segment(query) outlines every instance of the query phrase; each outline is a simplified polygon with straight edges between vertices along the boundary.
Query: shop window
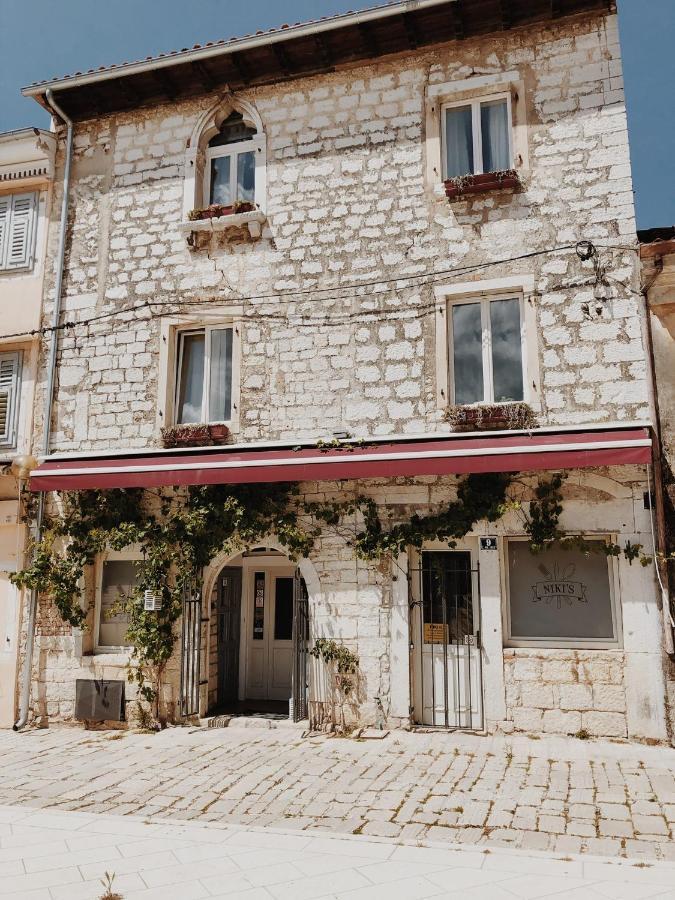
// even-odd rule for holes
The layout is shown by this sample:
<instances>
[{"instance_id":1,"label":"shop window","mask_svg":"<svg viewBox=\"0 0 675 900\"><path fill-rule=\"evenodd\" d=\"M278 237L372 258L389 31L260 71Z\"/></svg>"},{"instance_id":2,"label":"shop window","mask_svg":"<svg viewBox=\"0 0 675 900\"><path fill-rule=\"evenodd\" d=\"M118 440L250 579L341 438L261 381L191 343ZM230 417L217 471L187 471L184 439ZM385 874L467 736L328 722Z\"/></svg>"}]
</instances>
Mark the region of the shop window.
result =
<instances>
[{"instance_id":1,"label":"shop window","mask_svg":"<svg viewBox=\"0 0 675 900\"><path fill-rule=\"evenodd\" d=\"M452 394L451 402L458 404L522 402L525 398L525 361L522 304L520 297L498 297L454 302L448 305L449 350L449 378Z\"/></svg>"},{"instance_id":2,"label":"shop window","mask_svg":"<svg viewBox=\"0 0 675 900\"><path fill-rule=\"evenodd\" d=\"M232 417L233 326L215 326L180 332L178 336L178 355L176 369L176 380L175 423L180 424L230 422Z\"/></svg>"},{"instance_id":3,"label":"shop window","mask_svg":"<svg viewBox=\"0 0 675 900\"><path fill-rule=\"evenodd\" d=\"M96 648L100 653L129 647L127 632L129 624L129 616L121 607L124 602L134 591L137 577L136 558L123 554L112 554L103 561L101 568L100 585L96 614Z\"/></svg>"},{"instance_id":4,"label":"shop window","mask_svg":"<svg viewBox=\"0 0 675 900\"><path fill-rule=\"evenodd\" d=\"M602 550L602 539L588 541L597 546L597 552L584 553L577 550L565 550L555 545L541 554L532 554L527 540L510 540L507 544L506 556L508 571L507 642L514 646L583 647L610 648L619 644L619 628L613 581L613 563Z\"/></svg>"}]
</instances>

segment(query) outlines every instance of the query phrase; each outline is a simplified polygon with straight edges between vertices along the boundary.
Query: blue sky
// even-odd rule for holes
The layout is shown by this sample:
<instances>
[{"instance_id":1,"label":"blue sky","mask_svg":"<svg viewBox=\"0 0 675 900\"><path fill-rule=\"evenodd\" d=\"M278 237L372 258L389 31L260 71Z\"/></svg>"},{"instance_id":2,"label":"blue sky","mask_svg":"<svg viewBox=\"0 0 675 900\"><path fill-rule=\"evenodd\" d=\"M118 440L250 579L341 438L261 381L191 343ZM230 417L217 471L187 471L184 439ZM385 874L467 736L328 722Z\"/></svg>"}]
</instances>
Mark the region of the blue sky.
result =
<instances>
[{"instance_id":1,"label":"blue sky","mask_svg":"<svg viewBox=\"0 0 675 900\"><path fill-rule=\"evenodd\" d=\"M0 0L0 131L32 125L46 126L47 118L35 102L20 97L20 88L30 82L106 64L144 57L162 51L187 47L207 40L237 36L260 29L375 5L374 0L250 0L242 5L231 0L29 0ZM625 75L639 227L644 228L675 224L675 194L672 170L675 147L675 119L671 89L675 79L675 0L619 0Z\"/></svg>"}]
</instances>

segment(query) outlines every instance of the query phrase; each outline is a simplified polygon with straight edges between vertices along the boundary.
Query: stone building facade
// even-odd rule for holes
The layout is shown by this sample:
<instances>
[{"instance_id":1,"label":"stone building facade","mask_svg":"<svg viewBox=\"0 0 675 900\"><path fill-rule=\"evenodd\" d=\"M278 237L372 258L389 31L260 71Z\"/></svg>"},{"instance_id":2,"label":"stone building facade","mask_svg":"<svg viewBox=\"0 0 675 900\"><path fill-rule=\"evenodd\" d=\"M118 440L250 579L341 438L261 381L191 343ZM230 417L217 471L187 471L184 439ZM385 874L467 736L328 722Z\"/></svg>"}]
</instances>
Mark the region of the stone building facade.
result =
<instances>
[{"instance_id":1,"label":"stone building facade","mask_svg":"<svg viewBox=\"0 0 675 900\"><path fill-rule=\"evenodd\" d=\"M77 108L63 299L63 319L76 324L60 333L51 454L33 480L37 489L63 464L103 472L114 458L138 468L161 456L162 429L177 424L190 400L191 334L212 362L219 340L227 342L228 399L200 396L201 410L226 401L232 452L314 446L335 436L408 451L416 441L453 441L465 372L484 364L481 401L525 401L532 416L512 437L582 447L568 462L520 469L518 490L527 504L542 472L566 470L564 527L588 538L652 546L647 463L604 456L589 464L587 439L647 446L652 409L634 239L635 227L617 19L609 4L580 3L576 14L449 41L430 38L406 50L330 64L328 71L238 87L218 85L164 102L133 103L133 89L118 108L96 113L94 97L120 73L104 72L96 86L60 81L51 86L64 109ZM454 623L432 621L436 602L424 581L425 557L448 549L431 545L383 567L357 560L344 538L326 534L299 567L309 595L310 637L334 637L359 653L363 691L356 715L362 723L417 724L667 739L662 611L652 568L598 556L586 575L599 591L603 620L546 634L546 622L515 628L528 612L510 602L517 578L531 575L515 544L524 533L522 515L513 510L496 524L479 523L460 545L443 579L463 578L464 631L448 642ZM100 639L105 559L84 587L90 627L82 634L39 635L34 684L35 712L50 718L72 718L76 678L122 678L128 653ZM310 479L300 484L307 498L371 496L393 519L431 511L455 497L462 467L444 472ZM244 629L255 623L255 561L216 559L204 574L203 611L201 714L217 699L216 598L223 596L222 571L242 571ZM267 648L263 675L251 668L255 647L241 631L239 701L276 701L288 694L285 674L274 687L275 652L288 665L287 627L264 621L283 637ZM502 374L522 368L518 397L496 395L497 359L496 302L515 301L516 338L501 360ZM271 534L260 564L279 607L288 586L283 549ZM215 218L194 217L219 196L214 186L244 203ZM586 559L581 553L565 576L551 556L547 580L573 584ZM460 334L461 315L473 304L481 311L478 344L472 326ZM350 18L328 21L325 34L352 40ZM179 710L179 656L164 699ZM479 419L462 438L501 442ZM588 607L584 585L561 610L571 616ZM376 20L382 28L407 11L398 3ZM464 153L475 168L456 177L450 167ZM478 174L498 169L492 189L480 191ZM436 15L451 17L456 3L434 3ZM47 415L45 395L38 392L36 422ZM45 293L44 316L54 302L53 285ZM57 166L63 172L64 140L60 141ZM198 77L187 59L184 78ZM309 700L322 701L311 683Z\"/></svg>"}]
</instances>

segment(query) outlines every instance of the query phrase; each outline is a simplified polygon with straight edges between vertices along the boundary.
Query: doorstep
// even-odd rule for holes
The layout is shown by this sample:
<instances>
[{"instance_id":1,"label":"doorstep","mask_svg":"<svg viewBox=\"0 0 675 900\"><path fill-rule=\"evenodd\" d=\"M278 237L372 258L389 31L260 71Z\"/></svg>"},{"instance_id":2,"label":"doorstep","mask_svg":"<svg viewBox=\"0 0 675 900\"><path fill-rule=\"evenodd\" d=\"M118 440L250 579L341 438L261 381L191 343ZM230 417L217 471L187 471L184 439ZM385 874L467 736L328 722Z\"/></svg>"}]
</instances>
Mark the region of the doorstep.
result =
<instances>
[{"instance_id":1,"label":"doorstep","mask_svg":"<svg viewBox=\"0 0 675 900\"><path fill-rule=\"evenodd\" d=\"M287 718L268 716L264 714L254 715L234 715L217 715L199 719L199 728L232 728L277 729L295 730L302 732L306 731L308 727L307 720L296 723Z\"/></svg>"}]
</instances>

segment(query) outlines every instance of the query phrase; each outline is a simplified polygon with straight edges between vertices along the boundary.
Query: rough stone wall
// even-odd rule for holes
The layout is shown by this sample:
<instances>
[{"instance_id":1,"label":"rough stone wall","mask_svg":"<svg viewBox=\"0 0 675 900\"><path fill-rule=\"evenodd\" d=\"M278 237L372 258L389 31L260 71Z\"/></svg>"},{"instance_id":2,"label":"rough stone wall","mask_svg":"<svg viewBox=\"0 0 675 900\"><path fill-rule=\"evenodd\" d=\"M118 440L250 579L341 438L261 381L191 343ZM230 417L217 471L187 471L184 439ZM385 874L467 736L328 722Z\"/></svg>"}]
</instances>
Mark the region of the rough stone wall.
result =
<instances>
[{"instance_id":1,"label":"rough stone wall","mask_svg":"<svg viewBox=\"0 0 675 900\"><path fill-rule=\"evenodd\" d=\"M517 731L539 733L586 734L596 736L627 737L626 696L624 681L624 653L620 651L590 651L547 649L508 649L504 650L507 712L507 719Z\"/></svg>"},{"instance_id":2,"label":"rough stone wall","mask_svg":"<svg viewBox=\"0 0 675 900\"><path fill-rule=\"evenodd\" d=\"M433 284L422 273L504 259L572 243L582 237L610 245L625 244L635 232L616 17L590 16L463 42L312 78L241 92L261 114L268 140L268 220L261 240L214 241L206 250L191 250L176 227L182 216L185 145L200 116L217 102L217 95L94 120L77 125L70 238L65 283L67 320L112 315L61 336L53 449L74 450L148 446L157 441L159 316L202 302L211 311L242 304L240 440L316 437L344 428L357 435L410 432L447 428L436 402ZM535 343L541 375L541 423L560 424L631 419L647 414L647 392L638 300L630 291L636 266L633 253L609 249L601 251L611 276L625 283L599 321L585 321L581 304L593 298L589 286L577 284L592 273L570 250L463 273L460 280L533 274L538 333ZM425 91L429 85L516 70L526 86L529 162L522 192L497 192L450 204L425 178ZM268 297L286 291L309 291L295 296ZM370 285L397 275L408 280Z\"/></svg>"}]
</instances>

